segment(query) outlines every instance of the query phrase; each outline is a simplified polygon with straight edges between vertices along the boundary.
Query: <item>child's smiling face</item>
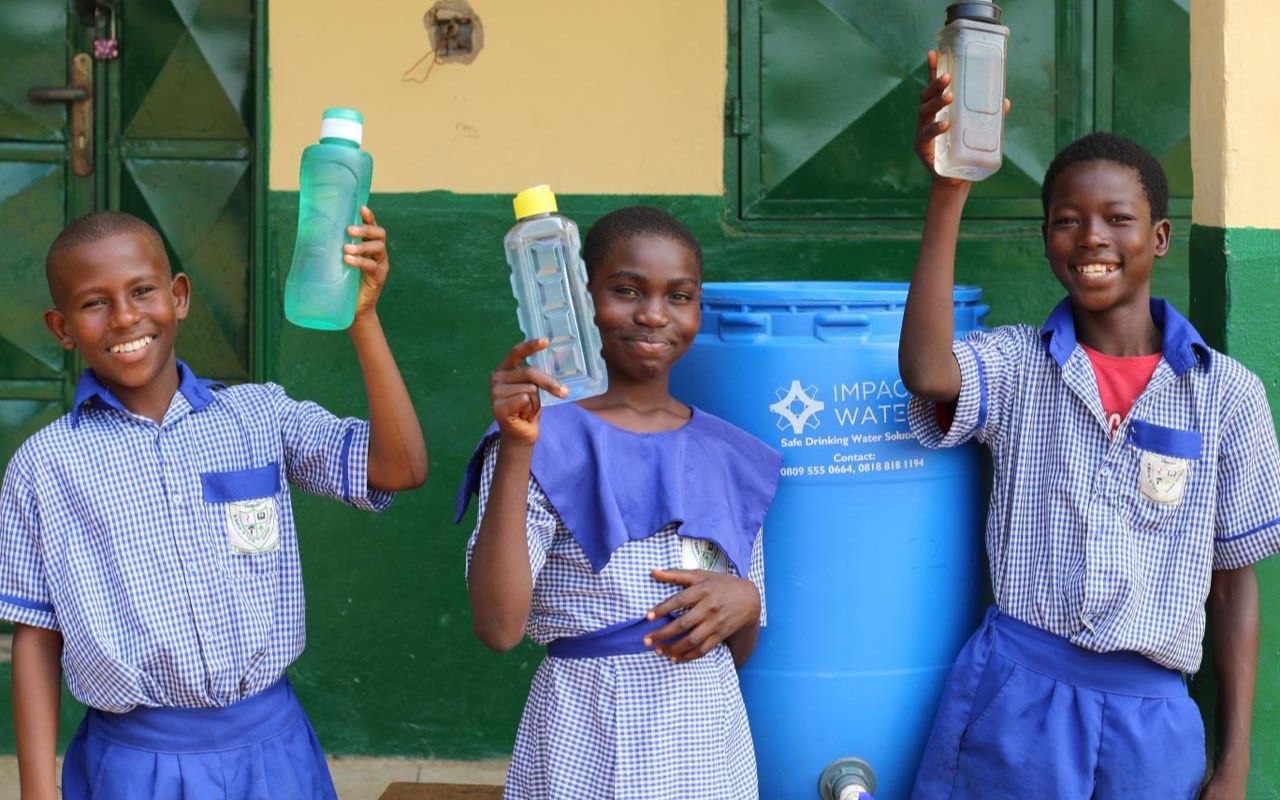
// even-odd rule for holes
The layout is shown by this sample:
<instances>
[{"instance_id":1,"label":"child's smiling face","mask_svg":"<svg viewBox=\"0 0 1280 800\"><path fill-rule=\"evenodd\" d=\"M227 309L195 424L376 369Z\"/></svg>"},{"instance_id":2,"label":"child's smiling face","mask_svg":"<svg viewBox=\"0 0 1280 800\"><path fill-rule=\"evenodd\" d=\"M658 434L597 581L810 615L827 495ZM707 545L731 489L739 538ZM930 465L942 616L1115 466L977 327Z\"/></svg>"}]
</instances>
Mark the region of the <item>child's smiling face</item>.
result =
<instances>
[{"instance_id":1,"label":"child's smiling face","mask_svg":"<svg viewBox=\"0 0 1280 800\"><path fill-rule=\"evenodd\" d=\"M691 346L700 326L701 272L693 252L681 242L666 237L638 234L617 241L610 250L604 264L593 274L590 286L602 341L602 354L611 371L633 381L642 382L664 374Z\"/></svg>"},{"instance_id":2,"label":"child's smiling face","mask_svg":"<svg viewBox=\"0 0 1280 800\"><path fill-rule=\"evenodd\" d=\"M1150 282L1154 260L1166 255L1171 227L1168 219L1152 220L1150 204L1137 170L1109 160L1080 161L1066 168L1053 183L1043 232L1046 256L1055 275L1066 289L1075 308L1094 312L1129 306L1149 314Z\"/></svg>"},{"instance_id":3,"label":"child's smiling face","mask_svg":"<svg viewBox=\"0 0 1280 800\"><path fill-rule=\"evenodd\" d=\"M98 380L130 408L153 387L163 386L165 369L173 370L173 350L178 321L187 317L190 286L184 274L171 278L169 265L162 246L152 238L138 233L125 233L72 247L58 256L58 262L51 276L51 288L56 306L45 313L46 324L66 350L77 349Z\"/></svg>"}]
</instances>

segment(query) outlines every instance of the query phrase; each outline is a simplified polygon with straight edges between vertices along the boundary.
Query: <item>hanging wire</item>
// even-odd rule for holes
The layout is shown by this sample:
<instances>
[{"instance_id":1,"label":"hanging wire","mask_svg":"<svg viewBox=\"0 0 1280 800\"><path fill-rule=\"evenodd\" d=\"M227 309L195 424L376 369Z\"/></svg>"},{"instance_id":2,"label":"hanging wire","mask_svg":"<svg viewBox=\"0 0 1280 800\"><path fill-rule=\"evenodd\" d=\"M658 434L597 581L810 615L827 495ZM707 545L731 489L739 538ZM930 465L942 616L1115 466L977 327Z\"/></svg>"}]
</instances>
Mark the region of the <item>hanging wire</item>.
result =
<instances>
[{"instance_id":1,"label":"hanging wire","mask_svg":"<svg viewBox=\"0 0 1280 800\"><path fill-rule=\"evenodd\" d=\"M409 82L421 84L426 82L435 66L441 62L440 55L434 46L428 51L403 73L401 78L402 82ZM413 77L412 74L428 57L432 59L426 71L420 79Z\"/></svg>"}]
</instances>

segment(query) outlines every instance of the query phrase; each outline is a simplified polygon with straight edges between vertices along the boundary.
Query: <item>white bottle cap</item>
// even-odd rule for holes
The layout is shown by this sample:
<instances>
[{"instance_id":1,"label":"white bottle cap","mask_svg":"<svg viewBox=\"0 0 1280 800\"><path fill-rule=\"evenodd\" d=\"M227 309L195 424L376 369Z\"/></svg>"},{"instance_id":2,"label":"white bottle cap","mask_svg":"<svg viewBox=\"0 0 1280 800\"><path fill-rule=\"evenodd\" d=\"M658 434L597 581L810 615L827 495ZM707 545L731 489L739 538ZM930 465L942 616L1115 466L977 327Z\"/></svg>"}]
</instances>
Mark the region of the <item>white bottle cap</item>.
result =
<instances>
[{"instance_id":1,"label":"white bottle cap","mask_svg":"<svg viewBox=\"0 0 1280 800\"><path fill-rule=\"evenodd\" d=\"M339 138L351 141L358 145L362 145L363 127L363 120L362 115L352 109L341 108L327 109L323 114L319 138Z\"/></svg>"}]
</instances>

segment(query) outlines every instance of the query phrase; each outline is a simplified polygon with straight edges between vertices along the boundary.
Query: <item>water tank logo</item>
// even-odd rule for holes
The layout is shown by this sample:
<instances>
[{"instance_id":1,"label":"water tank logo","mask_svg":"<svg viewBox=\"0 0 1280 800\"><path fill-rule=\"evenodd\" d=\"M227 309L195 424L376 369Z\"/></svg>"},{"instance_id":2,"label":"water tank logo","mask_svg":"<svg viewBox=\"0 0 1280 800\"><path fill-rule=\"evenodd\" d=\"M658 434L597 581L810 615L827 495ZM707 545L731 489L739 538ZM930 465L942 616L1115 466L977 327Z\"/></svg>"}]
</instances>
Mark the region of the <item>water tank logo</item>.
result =
<instances>
[{"instance_id":1,"label":"water tank logo","mask_svg":"<svg viewBox=\"0 0 1280 800\"><path fill-rule=\"evenodd\" d=\"M779 416L777 424L779 429L785 429L789 426L794 434L800 434L807 428L817 428L819 424L816 414L825 408L825 403L817 399L818 391L814 385L802 388L798 380L793 380L788 388L778 387L775 392L778 400L768 408Z\"/></svg>"}]
</instances>

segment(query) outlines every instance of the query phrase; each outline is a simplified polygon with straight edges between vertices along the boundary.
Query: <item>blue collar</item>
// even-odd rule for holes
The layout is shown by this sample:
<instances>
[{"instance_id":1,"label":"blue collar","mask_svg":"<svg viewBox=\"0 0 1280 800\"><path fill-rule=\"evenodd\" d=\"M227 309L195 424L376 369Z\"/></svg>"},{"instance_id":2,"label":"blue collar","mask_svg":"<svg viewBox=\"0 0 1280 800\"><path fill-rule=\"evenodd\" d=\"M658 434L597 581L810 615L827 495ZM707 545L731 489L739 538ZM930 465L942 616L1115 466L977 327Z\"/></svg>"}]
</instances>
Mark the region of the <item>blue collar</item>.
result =
<instances>
[{"instance_id":1,"label":"blue collar","mask_svg":"<svg viewBox=\"0 0 1280 800\"><path fill-rule=\"evenodd\" d=\"M99 382L92 369L86 369L82 374L78 383L71 413L71 427L77 427L81 410L86 402L103 405L125 413L130 413L110 390ZM213 382L199 378L181 359L175 359L180 379L178 389L194 411L199 411L211 403L213 398L210 388Z\"/></svg>"},{"instance_id":2,"label":"blue collar","mask_svg":"<svg viewBox=\"0 0 1280 800\"><path fill-rule=\"evenodd\" d=\"M1196 329L1166 300L1153 297L1149 303L1153 321L1162 333L1162 356L1176 375L1180 376L1196 364L1198 357L1207 368L1212 352ZM1071 302L1068 298L1063 300L1055 307L1041 330L1041 337L1047 350L1061 368L1073 353L1077 344Z\"/></svg>"},{"instance_id":3,"label":"blue collar","mask_svg":"<svg viewBox=\"0 0 1280 800\"><path fill-rule=\"evenodd\" d=\"M547 497L567 531L583 551L594 572L601 572L621 545L651 536L677 522L680 535L714 542L743 577L748 573L753 545L776 491L782 455L751 435L697 408L687 425L671 431L637 433L614 426L573 402L542 408L538 443L533 449L531 474ZM487 442L499 433L493 424L472 456L455 504L455 525L464 515L471 496L480 490Z\"/></svg>"}]
</instances>

